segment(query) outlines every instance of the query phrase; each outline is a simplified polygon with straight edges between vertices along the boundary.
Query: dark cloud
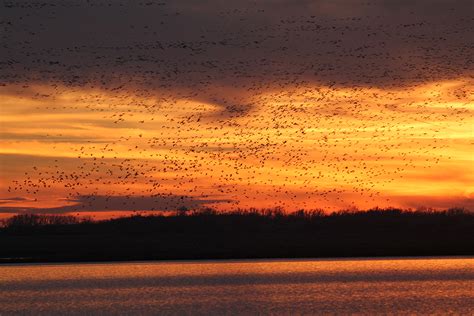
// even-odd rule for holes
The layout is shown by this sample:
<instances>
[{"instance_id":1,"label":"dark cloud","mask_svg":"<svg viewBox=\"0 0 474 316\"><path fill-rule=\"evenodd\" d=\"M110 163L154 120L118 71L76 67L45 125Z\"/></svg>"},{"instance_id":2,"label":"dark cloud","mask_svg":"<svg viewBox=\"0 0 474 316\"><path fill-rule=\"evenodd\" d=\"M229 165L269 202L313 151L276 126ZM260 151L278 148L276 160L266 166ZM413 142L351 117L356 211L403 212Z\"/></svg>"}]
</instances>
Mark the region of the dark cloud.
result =
<instances>
[{"instance_id":1,"label":"dark cloud","mask_svg":"<svg viewBox=\"0 0 474 316\"><path fill-rule=\"evenodd\" d=\"M425 207L439 209L446 209L450 208L457 207L465 208L469 210L474 211L474 198L470 197L448 197L426 196L398 196L391 198L394 200L398 200L402 207L411 208L416 208Z\"/></svg>"},{"instance_id":2,"label":"dark cloud","mask_svg":"<svg viewBox=\"0 0 474 316\"><path fill-rule=\"evenodd\" d=\"M8 198L0 198L0 204L2 204L16 202L30 201L32 200L27 198L21 197L10 197Z\"/></svg>"},{"instance_id":3,"label":"dark cloud","mask_svg":"<svg viewBox=\"0 0 474 316\"><path fill-rule=\"evenodd\" d=\"M132 89L210 101L222 106L224 112L235 111L244 113L252 108L248 97L257 91L288 85L319 83L329 85L401 85L426 81L471 76L473 72L471 31L474 25L471 15L473 3L469 0L375 1L311 1L301 0L233 1L130 1L126 0L80 1L41 0L37 1L4 1L2 9L0 63L3 83L55 83L76 86L89 85L113 90ZM228 95L238 95L237 100Z\"/></svg>"},{"instance_id":4,"label":"dark cloud","mask_svg":"<svg viewBox=\"0 0 474 316\"><path fill-rule=\"evenodd\" d=\"M50 208L16 207L0 207L0 213L11 213L15 214L24 213L49 214L57 214L87 212L120 211L167 211L176 210L184 207L188 209L196 209L208 204L230 202L230 200L218 199L201 199L192 197L176 195L137 196L112 196L90 195L86 195L65 201L75 204L73 204Z\"/></svg>"},{"instance_id":5,"label":"dark cloud","mask_svg":"<svg viewBox=\"0 0 474 316\"><path fill-rule=\"evenodd\" d=\"M66 136L59 136L44 134L22 133L15 133L3 132L0 136L0 140L5 141L32 141L45 142L58 143L62 142L73 143L83 143L87 142L92 143L107 143L107 140L91 140L90 138L73 136L68 135Z\"/></svg>"}]
</instances>

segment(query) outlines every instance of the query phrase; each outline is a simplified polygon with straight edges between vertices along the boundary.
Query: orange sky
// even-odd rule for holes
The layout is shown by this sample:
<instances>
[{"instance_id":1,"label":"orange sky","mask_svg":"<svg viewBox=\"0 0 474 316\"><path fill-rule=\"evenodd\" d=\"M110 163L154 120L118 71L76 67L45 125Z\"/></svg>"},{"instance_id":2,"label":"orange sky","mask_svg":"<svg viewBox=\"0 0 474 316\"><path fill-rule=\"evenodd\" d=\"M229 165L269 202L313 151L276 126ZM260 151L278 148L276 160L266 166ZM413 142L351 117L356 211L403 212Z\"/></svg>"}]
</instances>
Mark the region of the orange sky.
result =
<instances>
[{"instance_id":1,"label":"orange sky","mask_svg":"<svg viewBox=\"0 0 474 316\"><path fill-rule=\"evenodd\" d=\"M87 204L77 196L128 196L130 200L119 210L166 209L182 206L198 207L201 203L219 208L282 206L287 209L314 208L335 209L353 207L363 208L375 206L427 207L442 208L456 205L473 209L474 169L472 152L473 130L473 94L468 90L472 83L468 78L392 89L359 87L343 88L311 85L267 90L252 96L253 108L249 113L230 118L219 116L220 109L212 104L190 99L161 99L159 94L141 97L129 92L112 93L95 89L52 88L48 86L5 86L0 88L2 127L1 147L2 175L0 190L3 210L22 208L49 208L78 204L78 211L87 211ZM187 197L182 199L139 202L150 196L165 194Z\"/></svg>"},{"instance_id":2,"label":"orange sky","mask_svg":"<svg viewBox=\"0 0 474 316\"><path fill-rule=\"evenodd\" d=\"M192 0L160 1L10 1L2 10L4 24L0 22L0 213L0 218L23 212L67 214L92 214L103 217L139 210L169 210L210 206L221 209L281 206L288 210L322 208L327 210L392 206L409 208L428 207L439 209L459 206L474 210L473 117L472 16L472 0L442 1L256 0L228 1L210 0L197 4Z\"/></svg>"}]
</instances>

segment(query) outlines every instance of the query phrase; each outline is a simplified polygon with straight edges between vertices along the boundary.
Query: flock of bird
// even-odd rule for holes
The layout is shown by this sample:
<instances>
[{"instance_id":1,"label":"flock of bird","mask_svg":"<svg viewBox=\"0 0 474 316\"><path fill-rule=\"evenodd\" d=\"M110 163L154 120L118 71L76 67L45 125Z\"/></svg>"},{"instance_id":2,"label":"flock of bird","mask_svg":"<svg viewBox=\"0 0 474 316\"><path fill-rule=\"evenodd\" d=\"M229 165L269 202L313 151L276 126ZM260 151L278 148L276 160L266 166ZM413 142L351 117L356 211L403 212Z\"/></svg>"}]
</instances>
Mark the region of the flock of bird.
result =
<instances>
[{"instance_id":1,"label":"flock of bird","mask_svg":"<svg viewBox=\"0 0 474 316\"><path fill-rule=\"evenodd\" d=\"M35 1L4 1L0 26L0 94L15 90L18 96L38 101L33 113L66 114L65 124L76 121L85 129L98 131L74 141L69 130L44 125L45 133L37 138L67 147L74 156L55 156L53 147L46 162L24 167L24 173L16 176L6 189L5 196L23 195L33 199L49 192L64 192L67 201L82 201L76 210L94 209L94 201L121 196L122 206L103 206L110 209L166 210L209 203L221 207L282 206L288 208L310 208L390 202L384 195L392 183L450 159L450 143L445 136L455 124L465 128L472 113L472 43L467 42L474 20L463 9L463 2L433 12L418 3L393 13L384 6L385 2L360 2L353 14L354 4L333 9L304 2L298 5L283 1L234 4L211 1L200 5L190 1L66 1L39 0ZM146 198L148 207L138 202Z\"/></svg>"}]
</instances>

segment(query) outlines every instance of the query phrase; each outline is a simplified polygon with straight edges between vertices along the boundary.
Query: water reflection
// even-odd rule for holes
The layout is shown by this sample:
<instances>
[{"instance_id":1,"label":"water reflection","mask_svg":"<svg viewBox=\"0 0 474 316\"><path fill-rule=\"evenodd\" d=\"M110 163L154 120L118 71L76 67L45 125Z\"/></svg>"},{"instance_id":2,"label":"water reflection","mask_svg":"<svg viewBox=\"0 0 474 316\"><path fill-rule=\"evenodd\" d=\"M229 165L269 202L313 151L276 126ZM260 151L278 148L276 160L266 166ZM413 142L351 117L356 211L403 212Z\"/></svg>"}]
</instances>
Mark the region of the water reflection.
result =
<instances>
[{"instance_id":1,"label":"water reflection","mask_svg":"<svg viewBox=\"0 0 474 316\"><path fill-rule=\"evenodd\" d=\"M447 259L325 260L310 260L264 261L258 260L234 261L81 264L49 265L14 265L0 267L0 313L22 313L29 312L49 314L120 313L139 313L244 314L267 313L287 314L292 313L384 313L388 312L407 313L471 313L474 308L473 291L474 269L474 258L454 258Z\"/></svg>"}]
</instances>

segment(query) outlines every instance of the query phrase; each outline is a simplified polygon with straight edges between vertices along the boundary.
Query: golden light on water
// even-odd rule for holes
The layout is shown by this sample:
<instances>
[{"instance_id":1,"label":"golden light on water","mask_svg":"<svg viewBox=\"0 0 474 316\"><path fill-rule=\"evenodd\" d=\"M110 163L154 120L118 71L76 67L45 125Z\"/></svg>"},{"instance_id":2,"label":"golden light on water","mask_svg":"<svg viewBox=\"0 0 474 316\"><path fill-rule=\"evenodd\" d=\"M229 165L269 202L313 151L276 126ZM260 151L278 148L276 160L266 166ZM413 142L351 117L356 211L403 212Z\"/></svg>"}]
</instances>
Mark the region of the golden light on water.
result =
<instances>
[{"instance_id":1,"label":"golden light on water","mask_svg":"<svg viewBox=\"0 0 474 316\"><path fill-rule=\"evenodd\" d=\"M240 314L276 313L289 314L300 312L307 314L322 313L352 314L355 310L370 314L400 313L429 314L444 313L468 314L473 305L465 298L471 295L470 286L472 278L472 258L388 259L372 259L358 260L271 260L227 261L143 262L30 265L12 265L3 267L0 273L0 287L5 294L0 297L3 311L10 313L21 313L39 308L49 314L75 313L97 313L104 311L111 313L120 313L127 310L142 314L152 313L156 310L192 314L197 311L214 314L228 309Z\"/></svg>"}]
</instances>

